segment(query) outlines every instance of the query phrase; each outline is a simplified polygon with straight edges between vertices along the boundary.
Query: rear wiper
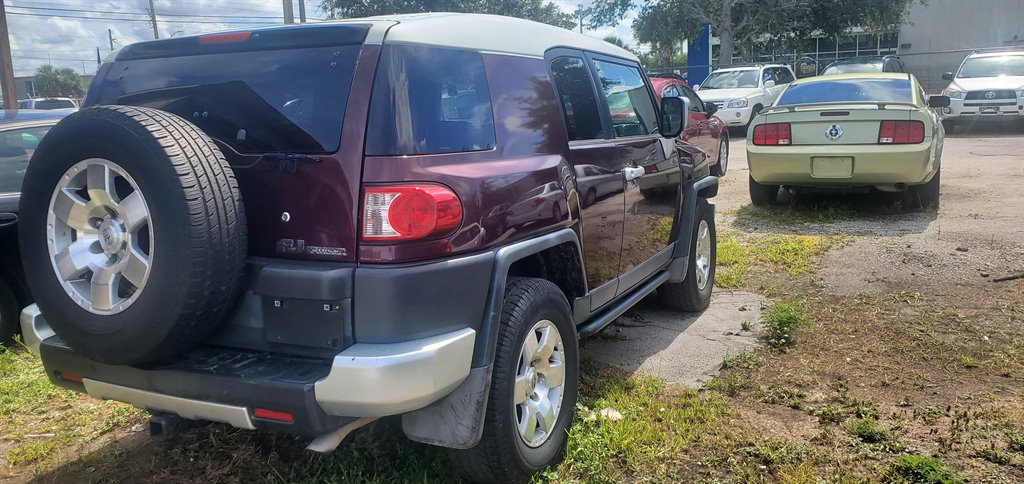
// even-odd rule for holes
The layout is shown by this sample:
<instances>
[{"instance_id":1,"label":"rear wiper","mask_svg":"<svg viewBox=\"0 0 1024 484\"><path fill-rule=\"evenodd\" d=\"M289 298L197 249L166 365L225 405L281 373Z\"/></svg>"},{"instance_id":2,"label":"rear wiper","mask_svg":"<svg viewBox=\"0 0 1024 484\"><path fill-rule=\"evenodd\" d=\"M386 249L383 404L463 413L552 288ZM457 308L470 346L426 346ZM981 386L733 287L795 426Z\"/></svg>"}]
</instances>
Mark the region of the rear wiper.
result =
<instances>
[{"instance_id":1,"label":"rear wiper","mask_svg":"<svg viewBox=\"0 0 1024 484\"><path fill-rule=\"evenodd\" d=\"M286 172L290 174L296 174L299 163L307 162L318 163L321 161L320 157L306 154L281 152L279 153L263 153L257 163L264 161L276 161L278 164L278 169Z\"/></svg>"}]
</instances>

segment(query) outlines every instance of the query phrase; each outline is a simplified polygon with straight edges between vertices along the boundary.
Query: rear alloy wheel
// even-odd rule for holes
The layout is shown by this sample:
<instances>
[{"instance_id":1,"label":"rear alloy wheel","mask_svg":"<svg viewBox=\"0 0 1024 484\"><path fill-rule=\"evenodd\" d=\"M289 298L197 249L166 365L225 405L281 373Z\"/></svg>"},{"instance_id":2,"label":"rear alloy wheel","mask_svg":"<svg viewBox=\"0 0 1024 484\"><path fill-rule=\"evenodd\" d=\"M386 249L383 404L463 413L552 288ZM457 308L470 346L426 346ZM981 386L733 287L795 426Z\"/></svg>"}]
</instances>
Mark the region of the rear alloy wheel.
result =
<instances>
[{"instance_id":1,"label":"rear alloy wheel","mask_svg":"<svg viewBox=\"0 0 1024 484\"><path fill-rule=\"evenodd\" d=\"M524 482L537 472L561 460L564 454L568 428L572 421L578 390L578 341L568 304L561 290L548 280L512 277L507 282L483 430L480 442L473 449L449 449L450 459L470 480L484 482Z\"/></svg>"},{"instance_id":2,"label":"rear alloy wheel","mask_svg":"<svg viewBox=\"0 0 1024 484\"><path fill-rule=\"evenodd\" d=\"M729 154L729 148L728 139L724 137L721 137L717 164L712 168L712 172L715 176L724 177L727 171Z\"/></svg>"},{"instance_id":3,"label":"rear alloy wheel","mask_svg":"<svg viewBox=\"0 0 1024 484\"><path fill-rule=\"evenodd\" d=\"M754 180L751 175L749 178L749 187L750 197L753 204L759 206L763 206L772 204L776 202L778 198L778 194L780 189L780 185L763 185Z\"/></svg>"},{"instance_id":4,"label":"rear alloy wheel","mask_svg":"<svg viewBox=\"0 0 1024 484\"><path fill-rule=\"evenodd\" d=\"M703 198L698 200L696 219L689 253L687 274L682 282L663 284L658 290L658 296L664 306L676 311L693 312L702 311L709 306L714 284L716 261L716 233L713 207Z\"/></svg>"}]
</instances>

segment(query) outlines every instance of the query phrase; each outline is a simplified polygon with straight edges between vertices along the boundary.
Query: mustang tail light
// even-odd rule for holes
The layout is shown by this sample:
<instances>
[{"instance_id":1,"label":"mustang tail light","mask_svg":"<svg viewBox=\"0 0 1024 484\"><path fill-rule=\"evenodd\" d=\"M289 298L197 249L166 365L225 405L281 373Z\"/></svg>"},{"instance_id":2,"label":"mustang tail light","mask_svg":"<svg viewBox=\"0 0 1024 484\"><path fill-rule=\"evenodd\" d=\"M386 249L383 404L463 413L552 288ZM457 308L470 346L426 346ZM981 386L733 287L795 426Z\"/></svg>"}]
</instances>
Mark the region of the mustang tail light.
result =
<instances>
[{"instance_id":1,"label":"mustang tail light","mask_svg":"<svg viewBox=\"0 0 1024 484\"><path fill-rule=\"evenodd\" d=\"M449 232L460 224L462 217L462 208L461 203L456 194L444 186L427 184L404 185L369 187L364 188L363 223L362 239L366 241L393 241L412 240Z\"/></svg>"},{"instance_id":2,"label":"mustang tail light","mask_svg":"<svg viewBox=\"0 0 1024 484\"><path fill-rule=\"evenodd\" d=\"M791 128L790 123L768 123L755 126L753 136L753 143L756 145L791 145L792 141L791 134Z\"/></svg>"},{"instance_id":3,"label":"mustang tail light","mask_svg":"<svg viewBox=\"0 0 1024 484\"><path fill-rule=\"evenodd\" d=\"M925 129L923 121L913 120L886 120L881 122L879 130L878 139L878 144L915 144L923 142Z\"/></svg>"}]
</instances>

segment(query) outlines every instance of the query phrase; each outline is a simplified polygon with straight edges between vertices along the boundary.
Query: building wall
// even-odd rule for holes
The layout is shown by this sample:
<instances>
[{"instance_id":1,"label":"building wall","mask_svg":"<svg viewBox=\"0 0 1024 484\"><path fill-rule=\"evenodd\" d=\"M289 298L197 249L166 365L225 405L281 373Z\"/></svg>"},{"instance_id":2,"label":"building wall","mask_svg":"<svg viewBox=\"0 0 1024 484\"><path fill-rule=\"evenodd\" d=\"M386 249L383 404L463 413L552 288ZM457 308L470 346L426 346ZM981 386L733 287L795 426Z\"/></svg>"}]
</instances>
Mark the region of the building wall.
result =
<instances>
[{"instance_id":1,"label":"building wall","mask_svg":"<svg viewBox=\"0 0 1024 484\"><path fill-rule=\"evenodd\" d=\"M907 18L907 24L902 27L899 34L899 53L909 71L917 77L929 92L938 92L949 83L940 79L943 72L955 71L966 56L974 49L1000 47L1015 45L1024 47L1024 0L928 0L924 5L916 4L912 6Z\"/></svg>"}]
</instances>

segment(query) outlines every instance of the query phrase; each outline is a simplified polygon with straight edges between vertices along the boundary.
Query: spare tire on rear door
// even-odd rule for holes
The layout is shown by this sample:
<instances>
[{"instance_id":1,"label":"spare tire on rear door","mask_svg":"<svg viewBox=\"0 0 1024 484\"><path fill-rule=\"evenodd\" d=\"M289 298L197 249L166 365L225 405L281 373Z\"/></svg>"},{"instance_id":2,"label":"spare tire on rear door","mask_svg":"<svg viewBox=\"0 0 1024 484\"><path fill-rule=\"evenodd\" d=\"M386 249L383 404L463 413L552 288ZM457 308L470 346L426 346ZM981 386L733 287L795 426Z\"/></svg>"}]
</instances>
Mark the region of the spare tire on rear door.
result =
<instances>
[{"instance_id":1,"label":"spare tire on rear door","mask_svg":"<svg viewBox=\"0 0 1024 484\"><path fill-rule=\"evenodd\" d=\"M20 245L29 286L42 314L65 344L90 359L111 364L137 364L161 360L191 348L208 336L226 316L238 295L244 273L246 238L245 215L233 172L215 143L191 123L173 114L149 108L122 106L98 106L71 114L49 131L35 152L22 184Z\"/></svg>"}]
</instances>

